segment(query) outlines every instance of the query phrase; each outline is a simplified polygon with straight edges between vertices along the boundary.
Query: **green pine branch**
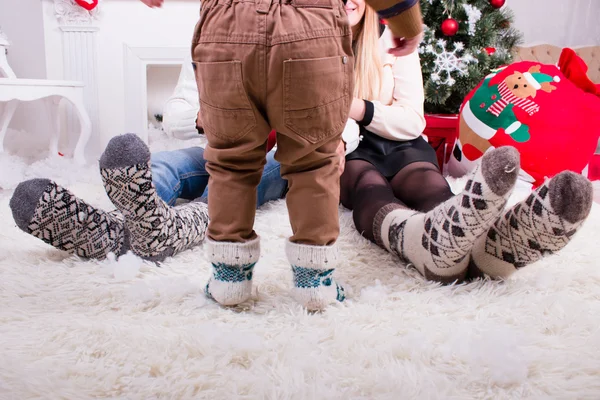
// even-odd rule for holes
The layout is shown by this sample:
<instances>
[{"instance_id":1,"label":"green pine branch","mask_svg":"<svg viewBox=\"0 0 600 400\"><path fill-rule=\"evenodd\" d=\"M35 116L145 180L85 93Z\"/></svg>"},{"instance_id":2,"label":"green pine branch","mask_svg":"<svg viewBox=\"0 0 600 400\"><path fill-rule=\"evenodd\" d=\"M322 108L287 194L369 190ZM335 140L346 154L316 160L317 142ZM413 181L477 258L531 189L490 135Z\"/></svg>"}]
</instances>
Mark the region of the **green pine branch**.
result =
<instances>
[{"instance_id":1,"label":"green pine branch","mask_svg":"<svg viewBox=\"0 0 600 400\"><path fill-rule=\"evenodd\" d=\"M430 113L457 113L466 95L481 82L484 77L494 68L511 63L514 47L521 43L522 34L512 27L514 19L514 13L506 7L499 10L491 7L488 0L430 0L421 0L421 8L425 25L429 28L420 47L420 54L423 73L425 96L425 112ZM427 50L428 46L435 46L439 39L444 40L446 49L452 52L456 43L461 42L464 46L464 50L455 53L460 57L470 54L478 62L467 64L463 67L463 71L453 71L450 75L455 84L445 84L445 73L436 83L431 76L437 73L435 64L436 56ZM441 23L450 16L445 13L446 5L453 4L451 17L457 20L459 24L459 31L454 37L446 37L441 30ZM475 25L475 35L469 33L468 15L464 8L464 3L476 8L481 12L481 17ZM497 51L490 56L486 53L485 48L493 48Z\"/></svg>"}]
</instances>

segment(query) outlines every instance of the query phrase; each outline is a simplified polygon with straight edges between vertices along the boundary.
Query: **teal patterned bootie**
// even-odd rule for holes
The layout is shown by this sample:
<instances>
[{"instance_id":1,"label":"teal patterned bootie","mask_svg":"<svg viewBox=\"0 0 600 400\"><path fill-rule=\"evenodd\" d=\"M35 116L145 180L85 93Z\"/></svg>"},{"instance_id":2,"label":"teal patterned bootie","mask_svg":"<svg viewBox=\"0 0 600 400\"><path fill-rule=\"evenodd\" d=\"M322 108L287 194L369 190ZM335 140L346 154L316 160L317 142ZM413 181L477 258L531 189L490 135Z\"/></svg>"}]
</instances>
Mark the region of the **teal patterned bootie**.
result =
<instances>
[{"instance_id":1,"label":"teal patterned bootie","mask_svg":"<svg viewBox=\"0 0 600 400\"><path fill-rule=\"evenodd\" d=\"M260 254L260 246L259 237L248 242L243 243L223 242L218 242L207 239L208 249L208 256L212 266L212 274L206 287L206 295L222 305L227 306L234 306L246 301L251 297L252 285L253 269L259 258Z\"/></svg>"},{"instance_id":2,"label":"teal patterned bootie","mask_svg":"<svg viewBox=\"0 0 600 400\"><path fill-rule=\"evenodd\" d=\"M338 259L337 248L333 246L313 246L293 243L289 241L286 244L286 252L288 259L292 266L293 276L293 282L292 297L310 311L317 311L322 310L332 303L345 301L345 293L343 287L337 283L333 277L333 274L338 263Z\"/></svg>"}]
</instances>

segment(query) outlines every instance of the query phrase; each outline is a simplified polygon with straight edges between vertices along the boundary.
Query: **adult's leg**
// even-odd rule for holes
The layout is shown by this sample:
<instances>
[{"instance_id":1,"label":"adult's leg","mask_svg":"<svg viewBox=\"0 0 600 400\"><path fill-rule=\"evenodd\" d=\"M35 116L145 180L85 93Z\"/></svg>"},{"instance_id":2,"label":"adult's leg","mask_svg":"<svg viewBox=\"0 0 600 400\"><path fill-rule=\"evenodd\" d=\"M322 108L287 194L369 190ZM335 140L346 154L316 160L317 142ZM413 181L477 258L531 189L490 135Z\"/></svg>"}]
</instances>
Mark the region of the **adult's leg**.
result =
<instances>
[{"instance_id":1,"label":"adult's leg","mask_svg":"<svg viewBox=\"0 0 600 400\"><path fill-rule=\"evenodd\" d=\"M192 147L184 149L158 152L151 155L151 167L154 185L156 189L158 196L169 205L174 206L178 198L189 200L193 200L201 196L207 187L209 178L209 175L205 168L204 149L200 147Z\"/></svg>"},{"instance_id":2,"label":"adult's leg","mask_svg":"<svg viewBox=\"0 0 600 400\"><path fill-rule=\"evenodd\" d=\"M281 177L281 167L279 163L275 158L275 149L267 153L266 162L261 179L257 189L257 206L259 207L267 202L282 199L286 193L288 185L286 180Z\"/></svg>"},{"instance_id":3,"label":"adult's leg","mask_svg":"<svg viewBox=\"0 0 600 400\"><path fill-rule=\"evenodd\" d=\"M150 151L143 141L135 134L126 134L111 139L100 159L101 174L107 195L124 216L130 236L130 244L133 252L146 259L159 261L200 243L204 240L208 217L205 203L193 202L176 207L170 207L159 197L154 186L150 166Z\"/></svg>"},{"instance_id":4,"label":"adult's leg","mask_svg":"<svg viewBox=\"0 0 600 400\"><path fill-rule=\"evenodd\" d=\"M468 274L470 278L487 275L493 278L506 278L516 271L548 255L559 251L567 245L586 219L591 209L593 191L590 182L581 175L566 171L553 178L534 191L528 198L515 205L496 220L492 227L475 241L472 251ZM453 196L446 181L433 164L427 163L414 163L401 170L391 181L395 193L414 209L427 212Z\"/></svg>"},{"instance_id":5,"label":"adult's leg","mask_svg":"<svg viewBox=\"0 0 600 400\"><path fill-rule=\"evenodd\" d=\"M260 182L257 188L257 208L270 201L278 200L283 198L287 189L287 181L281 177L281 170L279 162L275 160L275 150L271 150L266 157L266 163L264 167ZM208 200L208 186L201 195L201 200L207 202Z\"/></svg>"},{"instance_id":6,"label":"adult's leg","mask_svg":"<svg viewBox=\"0 0 600 400\"><path fill-rule=\"evenodd\" d=\"M17 226L24 231L59 249L83 258L104 259L109 252L119 255L129 250L129 232L125 227L125 221L121 212L117 210L107 212L92 206L55 182L45 179L33 179L19 184L11 200L10 205ZM203 149L198 147L181 150L160 152L152 155L152 164L153 180L159 197L172 206L178 197L189 199L197 197L194 193L202 193L208 181L208 174L204 168ZM197 218L193 220L199 224L195 231L206 230L207 218ZM138 252L140 256L145 257L147 252ZM147 224L156 223L148 219Z\"/></svg>"},{"instance_id":7,"label":"adult's leg","mask_svg":"<svg viewBox=\"0 0 600 400\"><path fill-rule=\"evenodd\" d=\"M398 172L390 181L394 195L410 208L422 212L428 212L438 205L451 198L453 194L448 183L439 170L437 166L429 162L415 162L408 165Z\"/></svg>"},{"instance_id":8,"label":"adult's leg","mask_svg":"<svg viewBox=\"0 0 600 400\"><path fill-rule=\"evenodd\" d=\"M347 208L353 210L353 219L355 224L355 228L365 237L373 242L377 243L373 233L373 228L376 215L383 207L393 208L402 207L409 208L394 195L393 189L387 179L369 162L362 160L351 160L346 162L345 169L340 181L341 203Z\"/></svg>"},{"instance_id":9,"label":"adult's leg","mask_svg":"<svg viewBox=\"0 0 600 400\"><path fill-rule=\"evenodd\" d=\"M466 275L469 259L469 254L476 240L484 234L501 214L514 185L519 171L519 154L514 148L504 147L487 153L460 195L451 197L426 213L406 209L396 205L383 207L375 217L374 235L379 244L397 255L404 261L413 264L428 279L446 283L464 279Z\"/></svg>"},{"instance_id":10,"label":"adult's leg","mask_svg":"<svg viewBox=\"0 0 600 400\"><path fill-rule=\"evenodd\" d=\"M20 183L15 190L9 204L16 224L21 230L34 236L56 248L83 258L96 259L103 259L110 253L117 255L124 254L129 248L129 236L125 227L123 215L117 210L109 212L93 207L66 189L47 179L33 179Z\"/></svg>"},{"instance_id":11,"label":"adult's leg","mask_svg":"<svg viewBox=\"0 0 600 400\"><path fill-rule=\"evenodd\" d=\"M514 206L498 219L488 231L476 241L472 253L469 269L470 275L474 277L485 275L495 278L506 278L517 270L538 260L545 256L559 251L569 243L590 213L593 200L593 188L588 179L581 175L569 171L565 171L557 175L534 191L528 198Z\"/></svg>"}]
</instances>

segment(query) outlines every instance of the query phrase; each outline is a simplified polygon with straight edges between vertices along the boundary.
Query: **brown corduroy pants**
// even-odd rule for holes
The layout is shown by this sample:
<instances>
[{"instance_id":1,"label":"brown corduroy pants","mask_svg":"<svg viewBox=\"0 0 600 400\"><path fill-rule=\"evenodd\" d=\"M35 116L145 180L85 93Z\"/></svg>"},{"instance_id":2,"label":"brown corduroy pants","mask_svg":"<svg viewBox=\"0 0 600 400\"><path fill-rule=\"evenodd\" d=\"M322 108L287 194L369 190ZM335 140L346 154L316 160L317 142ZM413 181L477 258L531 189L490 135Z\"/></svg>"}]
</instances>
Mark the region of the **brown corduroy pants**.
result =
<instances>
[{"instance_id":1,"label":"brown corduroy pants","mask_svg":"<svg viewBox=\"0 0 600 400\"><path fill-rule=\"evenodd\" d=\"M243 242L256 238L253 228L256 204L256 190L265 162L267 137L272 128L278 132L276 158L281 164L282 175L288 182L287 202L293 233L292 242L314 245L328 245L334 243L339 234L338 208L339 200L339 156L335 153L348 116L353 90L353 64L350 27L341 0L207 0L202 3L201 19L196 26L192 49L201 105L204 128L208 143L204 154L209 174L209 238L216 241Z\"/></svg>"}]
</instances>

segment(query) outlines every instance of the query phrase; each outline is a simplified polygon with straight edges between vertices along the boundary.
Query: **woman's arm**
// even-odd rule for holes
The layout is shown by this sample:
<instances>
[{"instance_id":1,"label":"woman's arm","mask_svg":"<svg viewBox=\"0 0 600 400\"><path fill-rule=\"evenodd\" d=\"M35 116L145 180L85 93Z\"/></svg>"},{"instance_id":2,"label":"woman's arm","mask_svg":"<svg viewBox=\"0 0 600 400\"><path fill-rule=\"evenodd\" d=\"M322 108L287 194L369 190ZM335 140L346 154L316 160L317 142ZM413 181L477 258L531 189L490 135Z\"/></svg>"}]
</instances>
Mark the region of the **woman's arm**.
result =
<instances>
[{"instance_id":1,"label":"woman's arm","mask_svg":"<svg viewBox=\"0 0 600 400\"><path fill-rule=\"evenodd\" d=\"M419 57L417 51L406 56L396 58L391 68L392 76L389 83L384 78L382 85L393 85L392 105L384 105L378 101L369 102L365 101L365 110L364 117L358 122L370 131L382 137L393 140L411 140L420 136L425 128L425 122L423 106L424 102L424 91Z\"/></svg>"}]
</instances>

